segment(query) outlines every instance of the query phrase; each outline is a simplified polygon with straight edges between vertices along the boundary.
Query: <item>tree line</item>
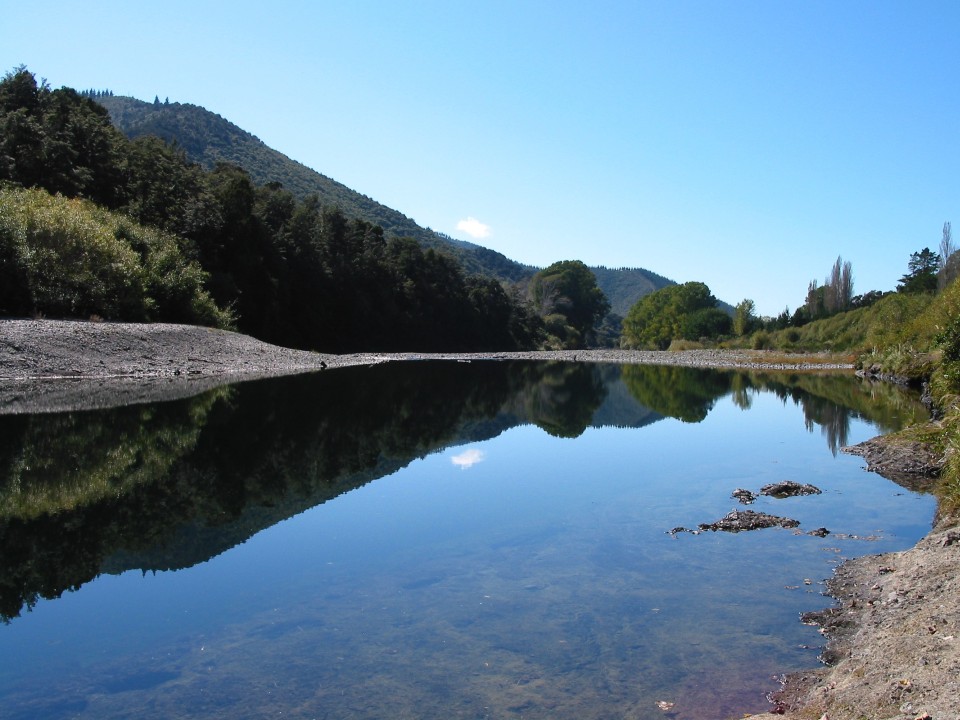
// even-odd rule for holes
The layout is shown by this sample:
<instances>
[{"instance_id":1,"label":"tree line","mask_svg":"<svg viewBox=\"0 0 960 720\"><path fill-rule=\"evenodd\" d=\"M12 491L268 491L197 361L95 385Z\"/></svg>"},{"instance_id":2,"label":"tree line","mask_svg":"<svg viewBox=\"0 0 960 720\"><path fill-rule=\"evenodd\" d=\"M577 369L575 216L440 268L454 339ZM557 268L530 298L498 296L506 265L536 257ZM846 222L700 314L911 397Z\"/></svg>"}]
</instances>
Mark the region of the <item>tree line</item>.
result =
<instances>
[{"instance_id":1,"label":"tree line","mask_svg":"<svg viewBox=\"0 0 960 720\"><path fill-rule=\"evenodd\" d=\"M768 347L769 333L790 328L799 328L815 320L823 320L848 311L869 307L891 294L906 296L935 293L949 287L960 275L960 255L953 244L951 223L945 222L939 253L926 247L910 255L905 272L894 291L883 292L875 290L858 295L853 294L854 282L852 264L838 257L821 285L816 279L809 283L804 301L792 315L788 307L774 318L761 318L756 315L755 303L747 298L736 305L731 315L719 309L719 303L704 283L692 282L661 289L643 297L633 306L624 318L620 343L624 348L666 349L684 342L741 343L745 337L758 349Z\"/></svg>"},{"instance_id":2,"label":"tree line","mask_svg":"<svg viewBox=\"0 0 960 720\"><path fill-rule=\"evenodd\" d=\"M208 171L188 161L180 150L151 135L129 140L112 125L107 111L89 96L67 88L53 90L21 66L0 81L0 183L5 197L0 225L0 276L6 288L0 295L0 315L100 316L118 320L170 320L227 325L272 343L331 352L429 350L459 351L528 349L542 346L579 347L592 339L592 328L609 307L591 272L580 261L564 261L537 273L528 283L512 284L465 273L454 258L406 238L386 238L382 227L346 216L338 207L322 206L316 195L300 200L278 183L256 186L245 170L225 162ZM91 248L109 246L130 265L121 283L138 287L138 299L127 304L114 302L119 278L95 273L91 263L71 264L65 250L73 241L85 243L73 254L88 259L96 255ZM165 265L148 261L155 246L166 248L169 274L191 278L190 299L181 298L177 309L147 291ZM52 259L45 265L34 261L41 246ZM55 228L54 216L75 219ZM98 228L85 235L79 226L93 224ZM203 312L189 313L190 304L203 305ZM83 284L98 283L95 293Z\"/></svg>"}]
</instances>

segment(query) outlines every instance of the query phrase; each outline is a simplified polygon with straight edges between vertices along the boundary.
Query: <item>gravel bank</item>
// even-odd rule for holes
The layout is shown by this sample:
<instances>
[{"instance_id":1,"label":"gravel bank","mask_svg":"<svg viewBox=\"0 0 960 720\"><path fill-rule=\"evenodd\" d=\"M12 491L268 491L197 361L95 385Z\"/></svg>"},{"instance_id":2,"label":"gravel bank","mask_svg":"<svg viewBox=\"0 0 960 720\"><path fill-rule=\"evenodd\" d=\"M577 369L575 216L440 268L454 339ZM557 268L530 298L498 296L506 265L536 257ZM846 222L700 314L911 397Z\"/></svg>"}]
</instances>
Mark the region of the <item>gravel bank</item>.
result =
<instances>
[{"instance_id":1,"label":"gravel bank","mask_svg":"<svg viewBox=\"0 0 960 720\"><path fill-rule=\"evenodd\" d=\"M191 396L216 386L252 379L321 370L327 367L376 364L386 358L371 354L336 356L287 349L264 343L241 334L193 326L166 324L134 324L36 320L0 320L0 414L36 412L51 412L108 407L131 403L159 401Z\"/></svg>"},{"instance_id":2,"label":"gravel bank","mask_svg":"<svg viewBox=\"0 0 960 720\"><path fill-rule=\"evenodd\" d=\"M699 367L791 369L847 369L850 365L815 362L790 363L757 352L700 350L673 353L610 350L461 354L371 353L336 355L293 350L264 343L238 333L186 325L37 320L0 320L0 414L84 409L186 397L218 385L259 378L392 361L437 360L545 360L686 365Z\"/></svg>"}]
</instances>

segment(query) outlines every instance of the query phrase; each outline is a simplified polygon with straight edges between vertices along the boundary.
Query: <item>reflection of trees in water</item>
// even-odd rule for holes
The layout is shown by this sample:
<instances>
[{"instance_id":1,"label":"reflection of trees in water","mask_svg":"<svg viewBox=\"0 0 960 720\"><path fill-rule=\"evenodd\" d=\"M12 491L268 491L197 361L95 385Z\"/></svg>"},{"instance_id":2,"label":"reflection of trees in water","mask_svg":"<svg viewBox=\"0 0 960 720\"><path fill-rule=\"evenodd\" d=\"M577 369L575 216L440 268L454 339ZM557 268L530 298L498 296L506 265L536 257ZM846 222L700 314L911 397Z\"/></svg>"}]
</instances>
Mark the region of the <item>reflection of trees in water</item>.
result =
<instances>
[{"instance_id":1,"label":"reflection of trees in water","mask_svg":"<svg viewBox=\"0 0 960 720\"><path fill-rule=\"evenodd\" d=\"M837 454L838 450L848 444L851 418L859 415L853 411L812 395L808 395L801 399L801 404L804 415L806 428L812 432L815 425L819 425L833 455Z\"/></svg>"},{"instance_id":2,"label":"reflection of trees in water","mask_svg":"<svg viewBox=\"0 0 960 720\"><path fill-rule=\"evenodd\" d=\"M0 417L0 618L12 618L41 598L54 598L97 577L109 557L110 568L175 569L201 562L281 520L402 467L414 459L455 443L481 426L489 438L507 427L496 421L505 405L525 406L531 420L552 434L569 437L581 434L604 397L604 385L594 365L524 363L404 363L246 383L181 401L74 414Z\"/></svg>"},{"instance_id":3,"label":"reflection of trees in water","mask_svg":"<svg viewBox=\"0 0 960 720\"><path fill-rule=\"evenodd\" d=\"M143 483L150 482L167 473L175 462L195 447L201 427L214 402L229 393L229 388L219 388L187 402L128 406L101 411L36 415L0 416L0 517L16 516L21 519L62 512L107 498L114 498Z\"/></svg>"},{"instance_id":4,"label":"reflection of trees in water","mask_svg":"<svg viewBox=\"0 0 960 720\"><path fill-rule=\"evenodd\" d=\"M745 410L752 406L754 394L765 391L773 393L785 402L789 400L802 409L808 431L819 425L833 455L848 444L852 418L865 418L875 424L881 432L888 432L927 418L927 411L918 401L917 396L891 384L878 384L839 374L743 372L695 369L673 366L626 366L623 371L623 379L635 400L657 412L688 422L699 422L704 419L720 397L729 394L735 405Z\"/></svg>"},{"instance_id":5,"label":"reflection of trees in water","mask_svg":"<svg viewBox=\"0 0 960 720\"><path fill-rule=\"evenodd\" d=\"M739 407L749 408L754 394L766 390L802 406L808 429L820 424L833 452L847 442L851 417L860 413L888 427L911 414L911 404L893 390L864 385L849 377L794 376L653 366L626 366L613 373L588 363L397 363L236 385L182 401L74 414L0 417L0 618L14 617L41 597L52 598L86 583L106 568L178 569L208 559L279 521L402 467L414 459L464 440L487 439L520 422L532 422L555 436L576 437L589 425L607 395L604 378L622 377L623 386L640 405L687 422L701 422L720 397L729 394Z\"/></svg>"},{"instance_id":6,"label":"reflection of trees in water","mask_svg":"<svg viewBox=\"0 0 960 720\"><path fill-rule=\"evenodd\" d=\"M590 424L596 411L606 395L606 389L599 368L593 364L563 363L551 363L538 366L536 382L529 383L523 392L526 418L553 436L571 438L580 436Z\"/></svg>"},{"instance_id":7,"label":"reflection of trees in water","mask_svg":"<svg viewBox=\"0 0 960 720\"><path fill-rule=\"evenodd\" d=\"M185 486L185 492L170 492L171 486L178 487L180 475L175 470L180 460L194 449L209 410L228 390L221 388L189 401L151 405L138 405L95 412L0 417L0 620L16 617L24 606L32 607L40 597L53 598L98 576L105 549L123 545L132 547L148 545L156 539L149 523L142 523L160 506L168 516L176 505L188 506L194 497Z\"/></svg>"},{"instance_id":8,"label":"reflection of trees in water","mask_svg":"<svg viewBox=\"0 0 960 720\"><path fill-rule=\"evenodd\" d=\"M843 374L791 373L750 373L751 381L757 388L772 392L782 399L788 399L801 406L811 398L849 410L848 420L853 417L862 417L876 425L879 432L892 432L913 423L926 420L930 414L920 402L918 393L890 383L877 383ZM807 416L814 422L818 424L816 411L811 411Z\"/></svg>"},{"instance_id":9,"label":"reflection of trees in water","mask_svg":"<svg viewBox=\"0 0 960 720\"><path fill-rule=\"evenodd\" d=\"M685 422L696 423L704 419L720 397L730 392L734 373L709 369L699 370L675 366L629 365L624 367L622 377L630 392L639 403L663 415L673 417Z\"/></svg>"},{"instance_id":10,"label":"reflection of trees in water","mask_svg":"<svg viewBox=\"0 0 960 720\"><path fill-rule=\"evenodd\" d=\"M732 394L732 399L735 405L742 410L749 410L752 406L754 393L748 377L742 373L735 373L732 377L730 383Z\"/></svg>"}]
</instances>

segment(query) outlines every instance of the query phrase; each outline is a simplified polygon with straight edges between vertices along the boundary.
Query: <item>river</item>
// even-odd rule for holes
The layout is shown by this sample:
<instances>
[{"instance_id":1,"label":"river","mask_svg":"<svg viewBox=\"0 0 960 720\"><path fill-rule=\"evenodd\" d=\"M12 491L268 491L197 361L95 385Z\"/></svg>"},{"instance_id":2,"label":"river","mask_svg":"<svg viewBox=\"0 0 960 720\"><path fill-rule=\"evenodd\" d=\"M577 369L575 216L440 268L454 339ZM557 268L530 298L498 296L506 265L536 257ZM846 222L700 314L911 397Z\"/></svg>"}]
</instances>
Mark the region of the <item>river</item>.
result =
<instances>
[{"instance_id":1,"label":"river","mask_svg":"<svg viewBox=\"0 0 960 720\"><path fill-rule=\"evenodd\" d=\"M935 500L864 471L862 461L838 450L924 416L915 395L843 374L753 373L668 367L519 362L408 362L244 383L182 400L86 412L0 417L0 704L5 718L729 718L763 710L778 674L816 665L821 638L798 614L828 605L822 581L845 558L907 548L928 531ZM814 484L821 493L783 499L761 495L749 509L798 520L800 526L734 533L695 530L742 506L730 493L786 480Z\"/></svg>"}]
</instances>

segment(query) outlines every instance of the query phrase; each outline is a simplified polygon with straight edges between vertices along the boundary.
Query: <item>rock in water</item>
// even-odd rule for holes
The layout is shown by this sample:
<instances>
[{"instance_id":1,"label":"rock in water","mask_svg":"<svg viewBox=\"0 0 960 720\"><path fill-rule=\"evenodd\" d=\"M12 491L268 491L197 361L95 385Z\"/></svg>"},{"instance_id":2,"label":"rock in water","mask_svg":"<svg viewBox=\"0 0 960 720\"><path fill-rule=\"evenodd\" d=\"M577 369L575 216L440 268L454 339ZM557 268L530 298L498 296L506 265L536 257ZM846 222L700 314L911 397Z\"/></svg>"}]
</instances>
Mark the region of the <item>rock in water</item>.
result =
<instances>
[{"instance_id":1,"label":"rock in water","mask_svg":"<svg viewBox=\"0 0 960 720\"><path fill-rule=\"evenodd\" d=\"M701 530L737 532L774 527L793 528L799 526L799 521L793 519L747 510L733 510L723 518L711 524L702 523L698 526Z\"/></svg>"},{"instance_id":2,"label":"rock in water","mask_svg":"<svg viewBox=\"0 0 960 720\"><path fill-rule=\"evenodd\" d=\"M751 504L756 500L757 496L756 494L749 490L741 488L737 488L732 494L731 496L736 499L742 504L747 505Z\"/></svg>"},{"instance_id":3,"label":"rock in water","mask_svg":"<svg viewBox=\"0 0 960 720\"><path fill-rule=\"evenodd\" d=\"M807 484L802 484L792 481L784 481L766 485L762 487L760 492L762 495L771 496L777 498L785 498L803 495L820 494L821 490L813 485Z\"/></svg>"}]
</instances>

